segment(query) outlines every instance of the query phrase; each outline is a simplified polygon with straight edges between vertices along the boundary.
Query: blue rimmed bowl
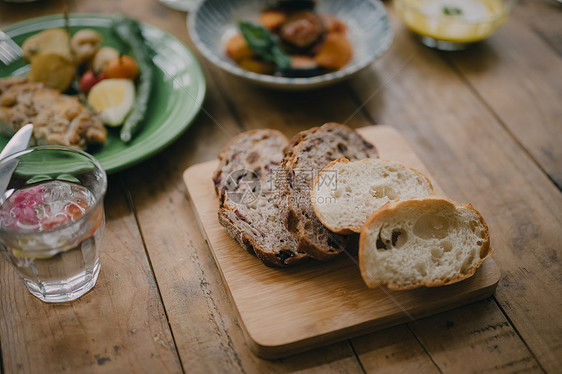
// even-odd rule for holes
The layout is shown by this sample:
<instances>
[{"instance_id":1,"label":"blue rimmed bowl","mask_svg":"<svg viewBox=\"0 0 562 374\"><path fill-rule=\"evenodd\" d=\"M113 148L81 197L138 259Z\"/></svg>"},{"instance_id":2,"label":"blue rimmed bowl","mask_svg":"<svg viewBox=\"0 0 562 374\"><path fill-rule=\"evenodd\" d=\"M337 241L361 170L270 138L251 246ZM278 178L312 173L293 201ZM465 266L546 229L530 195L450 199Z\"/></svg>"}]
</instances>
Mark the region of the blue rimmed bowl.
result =
<instances>
[{"instance_id":1,"label":"blue rimmed bowl","mask_svg":"<svg viewBox=\"0 0 562 374\"><path fill-rule=\"evenodd\" d=\"M313 77L297 78L259 74L242 69L225 54L225 43L237 30L237 22L241 20L257 22L259 14L268 3L262 0L203 0L198 7L188 15L188 30L195 45L206 58L220 68L232 74L258 84L274 88L295 90L315 88L335 83L350 77L368 66L385 52L390 46L394 35L383 4L378 0L318 0L316 9L320 13L327 13L333 15L346 24L348 37L353 49L353 56L351 61L341 70Z\"/></svg>"}]
</instances>

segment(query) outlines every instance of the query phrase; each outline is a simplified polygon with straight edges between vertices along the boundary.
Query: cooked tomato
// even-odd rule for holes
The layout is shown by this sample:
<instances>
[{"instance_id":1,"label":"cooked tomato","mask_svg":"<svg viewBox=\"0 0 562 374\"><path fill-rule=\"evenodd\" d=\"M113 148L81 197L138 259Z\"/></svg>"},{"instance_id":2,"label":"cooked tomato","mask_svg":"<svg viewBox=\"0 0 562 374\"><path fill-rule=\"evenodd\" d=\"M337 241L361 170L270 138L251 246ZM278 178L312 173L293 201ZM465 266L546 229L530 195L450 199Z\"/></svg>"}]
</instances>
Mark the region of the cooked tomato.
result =
<instances>
[{"instance_id":1,"label":"cooked tomato","mask_svg":"<svg viewBox=\"0 0 562 374\"><path fill-rule=\"evenodd\" d=\"M280 27L287 18L287 14L284 12L276 10L266 10L260 14L259 18L260 24L269 30L274 30Z\"/></svg>"},{"instance_id":2,"label":"cooked tomato","mask_svg":"<svg viewBox=\"0 0 562 374\"><path fill-rule=\"evenodd\" d=\"M236 34L227 41L226 48L226 54L232 59L237 62L247 58L251 58L255 56L255 53L251 49L242 34Z\"/></svg>"},{"instance_id":3,"label":"cooked tomato","mask_svg":"<svg viewBox=\"0 0 562 374\"><path fill-rule=\"evenodd\" d=\"M132 57L126 55L122 55L109 61L106 66L104 70L105 75L109 78L120 78L134 80L139 72L139 68L136 62Z\"/></svg>"},{"instance_id":4,"label":"cooked tomato","mask_svg":"<svg viewBox=\"0 0 562 374\"><path fill-rule=\"evenodd\" d=\"M327 35L314 59L317 64L328 69L341 69L348 63L352 56L352 49L350 44L343 34L332 32Z\"/></svg>"}]
</instances>

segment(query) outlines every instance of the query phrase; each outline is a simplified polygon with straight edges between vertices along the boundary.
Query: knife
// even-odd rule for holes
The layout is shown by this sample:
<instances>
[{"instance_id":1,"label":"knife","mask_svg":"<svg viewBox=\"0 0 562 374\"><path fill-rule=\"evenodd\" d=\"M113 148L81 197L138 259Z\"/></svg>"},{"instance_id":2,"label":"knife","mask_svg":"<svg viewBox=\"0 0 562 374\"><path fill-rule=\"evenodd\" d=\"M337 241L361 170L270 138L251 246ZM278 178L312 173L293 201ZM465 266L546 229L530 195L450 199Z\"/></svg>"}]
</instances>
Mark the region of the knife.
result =
<instances>
[{"instance_id":1,"label":"knife","mask_svg":"<svg viewBox=\"0 0 562 374\"><path fill-rule=\"evenodd\" d=\"M29 146L29 142L33 131L33 124L27 124L20 129L9 141L0 154L0 161L5 158L13 154L24 150ZM10 181L11 177L19 162L16 158L0 166L0 203L2 202L4 193Z\"/></svg>"}]
</instances>

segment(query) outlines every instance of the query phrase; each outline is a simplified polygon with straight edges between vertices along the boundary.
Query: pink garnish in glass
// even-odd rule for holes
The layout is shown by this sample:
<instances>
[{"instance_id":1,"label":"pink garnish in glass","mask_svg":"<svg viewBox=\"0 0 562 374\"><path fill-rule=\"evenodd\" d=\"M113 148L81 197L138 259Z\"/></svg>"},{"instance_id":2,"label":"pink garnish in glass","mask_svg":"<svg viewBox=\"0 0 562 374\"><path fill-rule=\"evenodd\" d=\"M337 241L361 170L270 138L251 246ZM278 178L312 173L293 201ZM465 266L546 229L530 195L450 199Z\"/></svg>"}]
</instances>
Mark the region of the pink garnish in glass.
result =
<instances>
[{"instance_id":1,"label":"pink garnish in glass","mask_svg":"<svg viewBox=\"0 0 562 374\"><path fill-rule=\"evenodd\" d=\"M42 206L45 201L45 190L41 185L27 190L16 191L3 205L1 217L3 225L10 229L18 228L23 229L39 229L39 219L37 215L37 209Z\"/></svg>"}]
</instances>

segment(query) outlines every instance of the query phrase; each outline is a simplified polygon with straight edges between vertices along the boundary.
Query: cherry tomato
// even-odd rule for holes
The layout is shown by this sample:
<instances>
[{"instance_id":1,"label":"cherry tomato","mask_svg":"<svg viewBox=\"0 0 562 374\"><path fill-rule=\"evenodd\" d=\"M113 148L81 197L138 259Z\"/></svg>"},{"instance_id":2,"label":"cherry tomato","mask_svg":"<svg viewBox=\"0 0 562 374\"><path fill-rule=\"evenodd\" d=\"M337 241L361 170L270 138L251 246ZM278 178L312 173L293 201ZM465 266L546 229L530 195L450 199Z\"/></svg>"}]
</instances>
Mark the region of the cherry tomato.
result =
<instances>
[{"instance_id":1,"label":"cherry tomato","mask_svg":"<svg viewBox=\"0 0 562 374\"><path fill-rule=\"evenodd\" d=\"M100 81L106 78L107 78L105 74L103 72L97 75L96 75L92 72L94 71L88 70L82 76L79 83L80 90L86 94L88 94L91 88Z\"/></svg>"},{"instance_id":2,"label":"cherry tomato","mask_svg":"<svg viewBox=\"0 0 562 374\"><path fill-rule=\"evenodd\" d=\"M120 78L134 80L139 72L139 68L136 62L132 57L126 55L122 55L109 61L105 67L104 71L105 75L109 78Z\"/></svg>"}]
</instances>

